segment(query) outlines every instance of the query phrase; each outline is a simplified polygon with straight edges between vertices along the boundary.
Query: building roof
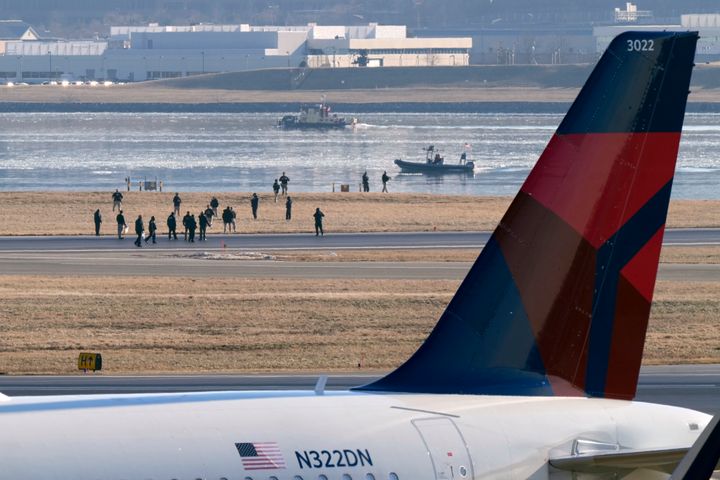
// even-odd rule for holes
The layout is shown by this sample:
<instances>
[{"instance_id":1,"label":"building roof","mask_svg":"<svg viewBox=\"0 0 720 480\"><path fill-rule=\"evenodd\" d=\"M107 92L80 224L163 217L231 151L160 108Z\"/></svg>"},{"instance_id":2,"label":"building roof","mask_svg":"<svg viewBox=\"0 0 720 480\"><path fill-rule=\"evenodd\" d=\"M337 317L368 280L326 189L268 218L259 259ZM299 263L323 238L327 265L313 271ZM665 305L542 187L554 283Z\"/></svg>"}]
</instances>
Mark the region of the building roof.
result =
<instances>
[{"instance_id":1,"label":"building roof","mask_svg":"<svg viewBox=\"0 0 720 480\"><path fill-rule=\"evenodd\" d=\"M30 25L20 20L0 20L0 40L20 40L29 30L34 38L38 38L37 34Z\"/></svg>"}]
</instances>

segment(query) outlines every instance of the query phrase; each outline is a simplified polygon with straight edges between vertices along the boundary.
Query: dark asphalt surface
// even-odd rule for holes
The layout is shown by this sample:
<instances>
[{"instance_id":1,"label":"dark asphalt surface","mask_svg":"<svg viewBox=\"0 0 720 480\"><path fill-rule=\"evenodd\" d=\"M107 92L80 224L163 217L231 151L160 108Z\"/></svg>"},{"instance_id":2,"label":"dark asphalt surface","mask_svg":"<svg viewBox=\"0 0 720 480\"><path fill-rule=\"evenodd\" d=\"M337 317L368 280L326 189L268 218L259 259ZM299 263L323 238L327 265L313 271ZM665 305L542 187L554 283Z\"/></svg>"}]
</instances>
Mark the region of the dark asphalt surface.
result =
<instances>
[{"instance_id":1,"label":"dark asphalt surface","mask_svg":"<svg viewBox=\"0 0 720 480\"><path fill-rule=\"evenodd\" d=\"M471 266L471 262L341 262L333 261L330 255L326 261L271 261L272 257L260 260L247 257L240 259L229 252L181 252L147 250L132 253L104 251L87 252L67 251L41 252L0 252L0 273L7 275L54 275L69 276L74 275L123 276L208 277L331 279L463 279ZM658 276L660 280L720 282L720 264L661 264Z\"/></svg>"},{"instance_id":2,"label":"dark asphalt surface","mask_svg":"<svg viewBox=\"0 0 720 480\"><path fill-rule=\"evenodd\" d=\"M0 376L0 392L8 396L35 395L146 393L197 391L260 390L313 390L319 375L190 375L168 376L105 376L97 373L73 376ZM648 402L675 405L715 414L720 413L720 365L680 365L676 366L654 366L644 367L641 372L636 400ZM327 390L341 390L367 383L375 379L377 375L356 374L352 375L330 375L326 386Z\"/></svg>"},{"instance_id":3,"label":"dark asphalt surface","mask_svg":"<svg viewBox=\"0 0 720 480\"><path fill-rule=\"evenodd\" d=\"M490 236L490 232L417 232L405 233L390 232L386 233L341 233L318 237L311 234L243 234L233 235L209 234L208 241L189 244L181 240L177 241L169 241L160 235L159 244L150 248L154 249L191 250L234 249L252 250L315 249L376 249L399 248L478 248L483 246ZM140 250L133 246L134 236L128 235L123 241L111 236L64 236L0 237L0 252L19 251L57 251ZM720 229L672 229L665 232L664 244L679 245L711 245L720 244Z\"/></svg>"}]
</instances>

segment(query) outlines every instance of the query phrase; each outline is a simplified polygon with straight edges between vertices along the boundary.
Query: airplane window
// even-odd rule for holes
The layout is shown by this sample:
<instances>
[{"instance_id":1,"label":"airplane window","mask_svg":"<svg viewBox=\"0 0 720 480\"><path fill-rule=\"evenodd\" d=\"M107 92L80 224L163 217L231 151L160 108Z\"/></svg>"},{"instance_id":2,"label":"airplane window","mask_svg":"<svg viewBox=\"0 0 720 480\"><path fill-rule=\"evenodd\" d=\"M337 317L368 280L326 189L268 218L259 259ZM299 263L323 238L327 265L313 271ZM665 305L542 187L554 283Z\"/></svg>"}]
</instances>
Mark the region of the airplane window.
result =
<instances>
[{"instance_id":1,"label":"airplane window","mask_svg":"<svg viewBox=\"0 0 720 480\"><path fill-rule=\"evenodd\" d=\"M397 474L393 472L392 471L389 475L389 480L399 480L399 478Z\"/></svg>"},{"instance_id":2,"label":"airplane window","mask_svg":"<svg viewBox=\"0 0 720 480\"><path fill-rule=\"evenodd\" d=\"M293 477L293 480L303 480L303 478L301 476L297 475Z\"/></svg>"},{"instance_id":3,"label":"airplane window","mask_svg":"<svg viewBox=\"0 0 720 480\"><path fill-rule=\"evenodd\" d=\"M267 479L270 480L277 480L279 479L275 476L271 476Z\"/></svg>"},{"instance_id":4,"label":"airplane window","mask_svg":"<svg viewBox=\"0 0 720 480\"><path fill-rule=\"evenodd\" d=\"M343 474L342 476L342 480L352 480L352 477L348 474Z\"/></svg>"},{"instance_id":5,"label":"airplane window","mask_svg":"<svg viewBox=\"0 0 720 480\"><path fill-rule=\"evenodd\" d=\"M318 476L318 480L328 480L328 477L323 474L321 474Z\"/></svg>"},{"instance_id":6,"label":"airplane window","mask_svg":"<svg viewBox=\"0 0 720 480\"><path fill-rule=\"evenodd\" d=\"M369 473L367 473L365 479L368 480L375 480L375 476L373 474Z\"/></svg>"},{"instance_id":7,"label":"airplane window","mask_svg":"<svg viewBox=\"0 0 720 480\"><path fill-rule=\"evenodd\" d=\"M253 480L253 478L249 476L247 476L243 478L245 479L243 480Z\"/></svg>"}]
</instances>

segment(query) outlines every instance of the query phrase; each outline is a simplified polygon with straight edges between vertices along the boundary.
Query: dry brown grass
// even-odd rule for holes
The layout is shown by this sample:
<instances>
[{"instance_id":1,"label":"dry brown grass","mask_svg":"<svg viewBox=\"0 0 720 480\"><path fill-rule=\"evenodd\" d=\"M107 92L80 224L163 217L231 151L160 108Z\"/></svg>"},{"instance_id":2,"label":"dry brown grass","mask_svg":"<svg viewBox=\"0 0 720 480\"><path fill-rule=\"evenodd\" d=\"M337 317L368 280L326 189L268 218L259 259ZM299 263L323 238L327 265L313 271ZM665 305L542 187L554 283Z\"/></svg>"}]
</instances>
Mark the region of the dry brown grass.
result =
<instances>
[{"instance_id":1,"label":"dry brown grass","mask_svg":"<svg viewBox=\"0 0 720 480\"><path fill-rule=\"evenodd\" d=\"M658 282L656 290L644 355L644 363L655 364L688 363L720 363L720 329L718 329L718 319L720 315L720 283L716 282L703 283L695 282L690 283L678 282Z\"/></svg>"},{"instance_id":2,"label":"dry brown grass","mask_svg":"<svg viewBox=\"0 0 720 480\"><path fill-rule=\"evenodd\" d=\"M510 197L482 197L417 194L305 193L293 194L293 221L284 221L284 202L273 203L272 195L260 194L261 198L258 221L251 220L248 193L216 193L223 209L225 205L232 205L238 213L238 233L275 233L306 232L312 230L312 214L317 206L326 214L325 225L328 232L356 232L456 230L463 231L487 230L494 228L511 201ZM60 235L89 234L93 231L92 214L99 207L104 217L103 232L111 236L115 230L115 219L109 192L0 192L0 235ZM694 201L684 200L672 202L668 222L668 227L720 227L720 201ZM140 213L147 221L150 215L155 215L160 229L164 230L166 217L172 210L172 192L134 192L124 192L123 208L129 224ZM206 207L213 193L181 193L183 214L188 210L195 214ZM222 225L211 228L210 233L221 231Z\"/></svg>"},{"instance_id":3,"label":"dry brown grass","mask_svg":"<svg viewBox=\"0 0 720 480\"><path fill-rule=\"evenodd\" d=\"M73 373L78 352L86 350L103 352L107 373L306 371L353 371L363 361L362 371L390 369L405 359L424 339L456 289L458 281L336 280L257 280L230 278L204 279L46 277L42 276L0 276L0 371L11 373ZM720 362L720 332L716 326L720 302L720 283L695 283L659 282L645 354L646 363Z\"/></svg>"}]
</instances>

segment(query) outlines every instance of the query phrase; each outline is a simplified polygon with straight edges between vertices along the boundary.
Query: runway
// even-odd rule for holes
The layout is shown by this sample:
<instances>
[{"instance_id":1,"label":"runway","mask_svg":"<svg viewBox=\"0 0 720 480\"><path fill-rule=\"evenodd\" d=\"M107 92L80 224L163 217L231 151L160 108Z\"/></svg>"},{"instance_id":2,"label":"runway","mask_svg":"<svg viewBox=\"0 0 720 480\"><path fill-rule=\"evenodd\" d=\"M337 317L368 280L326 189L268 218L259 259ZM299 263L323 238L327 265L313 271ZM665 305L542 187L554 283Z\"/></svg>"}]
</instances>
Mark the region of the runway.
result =
<instances>
[{"instance_id":1,"label":"runway","mask_svg":"<svg viewBox=\"0 0 720 480\"><path fill-rule=\"evenodd\" d=\"M86 275L196 277L290 278L323 279L463 279L472 265L468 262L335 262L329 261L314 262L296 261L214 259L203 259L157 252L140 252L130 255L121 252L15 253L8 254L0 251L0 272L5 275ZM720 264L661 264L658 277L662 280L703 281L720 281Z\"/></svg>"},{"instance_id":2,"label":"runway","mask_svg":"<svg viewBox=\"0 0 720 480\"><path fill-rule=\"evenodd\" d=\"M0 272L7 275L106 275L131 276L282 278L336 279L463 279L471 266L471 262L353 262L325 261L273 261L273 255L286 250L313 250L416 248L468 248L480 250L489 236L489 232L441 232L428 233L342 234L321 238L304 235L258 235L228 236L225 249L215 236L207 242L188 244L184 241L172 242L161 240L159 245L140 248L135 248L130 240L121 241L106 237L0 237ZM689 281L720 281L720 264L661 264L658 279ZM667 233L668 245L720 245L720 229L703 230L672 230ZM238 252L245 252L239 258Z\"/></svg>"},{"instance_id":3,"label":"runway","mask_svg":"<svg viewBox=\"0 0 720 480\"><path fill-rule=\"evenodd\" d=\"M256 390L312 390L320 375L201 375L157 376L107 376L96 374L74 376L0 376L0 392L8 396L41 395L142 393L197 391ZM648 366L642 367L636 400L680 406L715 414L720 413L720 365L679 365L675 366ZM342 390L367 383L376 379L378 375L361 374L329 375L326 389L331 390Z\"/></svg>"},{"instance_id":4,"label":"runway","mask_svg":"<svg viewBox=\"0 0 720 480\"><path fill-rule=\"evenodd\" d=\"M311 234L247 234L227 235L210 233L207 242L197 242L190 244L181 240L171 242L161 235L158 239L159 245L148 247L157 250L212 250L235 249L251 250L348 249L431 248L481 248L489 238L491 232L414 232L352 233L330 233L322 238ZM139 250L133 244L134 236L129 235L122 241L113 236L10 236L0 237L0 252L53 251L100 251ZM720 229L670 229L665 232L664 245L720 245Z\"/></svg>"}]
</instances>

